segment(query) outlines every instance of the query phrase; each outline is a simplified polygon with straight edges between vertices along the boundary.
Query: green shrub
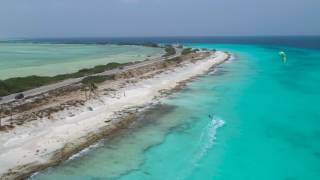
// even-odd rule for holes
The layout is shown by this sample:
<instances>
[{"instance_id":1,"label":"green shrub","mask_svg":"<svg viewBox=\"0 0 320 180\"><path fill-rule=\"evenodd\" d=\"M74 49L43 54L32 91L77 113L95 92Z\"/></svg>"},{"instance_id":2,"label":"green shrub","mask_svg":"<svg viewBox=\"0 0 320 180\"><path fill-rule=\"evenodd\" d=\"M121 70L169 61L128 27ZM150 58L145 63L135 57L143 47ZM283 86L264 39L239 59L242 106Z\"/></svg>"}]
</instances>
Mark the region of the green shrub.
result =
<instances>
[{"instance_id":1,"label":"green shrub","mask_svg":"<svg viewBox=\"0 0 320 180\"><path fill-rule=\"evenodd\" d=\"M176 58L167 59L166 62L171 63L181 63L182 61L183 60L179 57L174 57Z\"/></svg>"},{"instance_id":2,"label":"green shrub","mask_svg":"<svg viewBox=\"0 0 320 180\"><path fill-rule=\"evenodd\" d=\"M192 53L192 48L187 48L183 49L181 53L182 55L186 55L190 53Z\"/></svg>"},{"instance_id":3,"label":"green shrub","mask_svg":"<svg viewBox=\"0 0 320 180\"><path fill-rule=\"evenodd\" d=\"M73 78L77 78L81 77L95 74L120 67L124 65L119 63L112 62L105 65L98 65L92 68L88 68L82 69L77 72L74 73L62 74L50 77L48 76L35 76L35 75L24 77L20 77L12 78L4 80L0 80L0 96L5 96L11 94L20 92L28 90L42 86L54 83L68 79ZM102 79L100 78L96 78L100 80Z\"/></svg>"},{"instance_id":4,"label":"green shrub","mask_svg":"<svg viewBox=\"0 0 320 180\"><path fill-rule=\"evenodd\" d=\"M182 55L186 55L191 53L195 53L200 50L198 49L186 48L182 50Z\"/></svg>"},{"instance_id":5,"label":"green shrub","mask_svg":"<svg viewBox=\"0 0 320 180\"><path fill-rule=\"evenodd\" d=\"M170 45L166 45L168 46L165 46L165 51L166 53L162 56L165 57L166 57L176 54L176 51L174 47Z\"/></svg>"}]
</instances>

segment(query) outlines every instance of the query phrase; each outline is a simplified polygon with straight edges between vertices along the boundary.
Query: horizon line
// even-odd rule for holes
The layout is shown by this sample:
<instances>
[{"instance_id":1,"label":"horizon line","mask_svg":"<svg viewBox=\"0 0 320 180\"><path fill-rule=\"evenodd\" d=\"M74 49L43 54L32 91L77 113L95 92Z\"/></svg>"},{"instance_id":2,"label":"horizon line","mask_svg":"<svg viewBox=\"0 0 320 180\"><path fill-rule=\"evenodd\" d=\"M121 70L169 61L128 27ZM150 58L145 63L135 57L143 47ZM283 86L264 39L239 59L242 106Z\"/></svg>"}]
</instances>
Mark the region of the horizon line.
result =
<instances>
[{"instance_id":1,"label":"horizon line","mask_svg":"<svg viewBox=\"0 0 320 180\"><path fill-rule=\"evenodd\" d=\"M81 39L79 38L86 39L99 39L97 38L106 39L119 39L124 38L133 39L138 38L136 39L143 38L244 38L263 37L320 37L320 33L319 35L225 35L221 36L207 35L188 35L184 36L180 35L176 36L72 36L58 36L38 37L16 37L0 38L0 41L11 40L33 40L40 39L38 40L45 39Z\"/></svg>"}]
</instances>

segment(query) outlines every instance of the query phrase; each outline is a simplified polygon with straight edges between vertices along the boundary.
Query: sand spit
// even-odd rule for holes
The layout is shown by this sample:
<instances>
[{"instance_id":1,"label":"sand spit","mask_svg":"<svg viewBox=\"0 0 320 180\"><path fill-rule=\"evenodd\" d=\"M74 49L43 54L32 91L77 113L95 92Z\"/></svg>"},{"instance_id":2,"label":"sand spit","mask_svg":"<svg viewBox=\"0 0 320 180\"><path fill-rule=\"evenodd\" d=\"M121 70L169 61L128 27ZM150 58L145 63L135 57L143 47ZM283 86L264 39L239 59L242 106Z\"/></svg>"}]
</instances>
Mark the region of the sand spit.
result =
<instances>
[{"instance_id":1,"label":"sand spit","mask_svg":"<svg viewBox=\"0 0 320 180\"><path fill-rule=\"evenodd\" d=\"M125 127L133 121L138 113L145 107L156 102L168 92L178 89L187 81L195 77L207 73L213 67L225 62L230 56L228 53L217 51L204 59L193 61L184 62L174 67L160 71L149 76L145 74L138 80L133 79L129 80L116 81L113 87L117 87L117 90L110 90L110 84L104 83L99 86L99 90L98 97L80 103L80 106L69 106L55 113L49 117L45 116L35 121L31 121L6 132L0 132L0 179L23 179L28 177L35 172L60 163L64 161L74 154L116 131L120 128Z\"/></svg>"}]
</instances>

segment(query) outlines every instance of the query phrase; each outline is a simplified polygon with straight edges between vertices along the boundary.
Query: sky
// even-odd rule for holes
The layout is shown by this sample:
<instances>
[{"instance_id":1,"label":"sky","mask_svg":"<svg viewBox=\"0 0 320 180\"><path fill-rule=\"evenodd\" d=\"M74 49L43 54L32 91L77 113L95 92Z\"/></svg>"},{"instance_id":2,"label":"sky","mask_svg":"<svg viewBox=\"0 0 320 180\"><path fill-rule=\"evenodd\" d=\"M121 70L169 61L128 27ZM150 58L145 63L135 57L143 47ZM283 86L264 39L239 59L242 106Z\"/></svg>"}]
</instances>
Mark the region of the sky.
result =
<instances>
[{"instance_id":1,"label":"sky","mask_svg":"<svg viewBox=\"0 0 320 180\"><path fill-rule=\"evenodd\" d=\"M239 36L294 35L320 35L320 0L0 0L0 38L61 37L131 37L174 36Z\"/></svg>"}]
</instances>

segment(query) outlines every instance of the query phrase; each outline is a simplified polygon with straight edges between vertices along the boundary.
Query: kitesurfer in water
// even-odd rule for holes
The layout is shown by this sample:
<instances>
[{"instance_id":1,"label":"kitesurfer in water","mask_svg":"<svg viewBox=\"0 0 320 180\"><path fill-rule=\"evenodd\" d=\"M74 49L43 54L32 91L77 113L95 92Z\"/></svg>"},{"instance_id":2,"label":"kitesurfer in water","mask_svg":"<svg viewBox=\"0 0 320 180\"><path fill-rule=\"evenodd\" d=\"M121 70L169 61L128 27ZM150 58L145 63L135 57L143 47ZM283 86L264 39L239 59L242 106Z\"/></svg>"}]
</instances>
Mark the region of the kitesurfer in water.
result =
<instances>
[{"instance_id":1,"label":"kitesurfer in water","mask_svg":"<svg viewBox=\"0 0 320 180\"><path fill-rule=\"evenodd\" d=\"M285 63L287 62L287 56L285 52L281 51L280 50L279 54L284 64Z\"/></svg>"}]
</instances>

